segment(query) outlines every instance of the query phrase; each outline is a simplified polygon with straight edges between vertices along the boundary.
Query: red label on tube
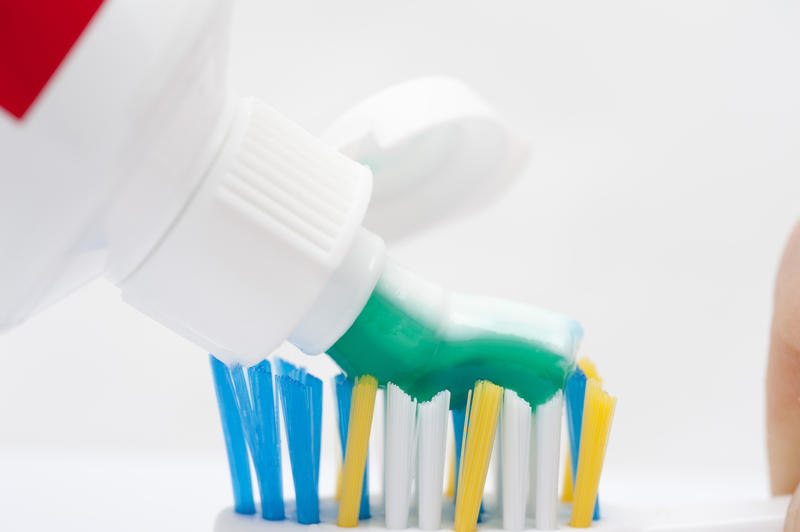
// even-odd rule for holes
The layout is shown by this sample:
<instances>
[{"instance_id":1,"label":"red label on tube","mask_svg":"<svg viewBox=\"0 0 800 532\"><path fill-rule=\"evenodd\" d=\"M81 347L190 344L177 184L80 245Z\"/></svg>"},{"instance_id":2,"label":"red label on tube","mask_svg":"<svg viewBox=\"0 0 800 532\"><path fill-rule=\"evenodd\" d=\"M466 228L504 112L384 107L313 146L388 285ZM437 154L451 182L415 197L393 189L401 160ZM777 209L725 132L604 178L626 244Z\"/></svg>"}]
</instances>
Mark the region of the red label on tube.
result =
<instances>
[{"instance_id":1,"label":"red label on tube","mask_svg":"<svg viewBox=\"0 0 800 532\"><path fill-rule=\"evenodd\" d=\"M104 0L0 0L0 106L18 119L22 119L63 61L74 44L83 32Z\"/></svg>"}]
</instances>

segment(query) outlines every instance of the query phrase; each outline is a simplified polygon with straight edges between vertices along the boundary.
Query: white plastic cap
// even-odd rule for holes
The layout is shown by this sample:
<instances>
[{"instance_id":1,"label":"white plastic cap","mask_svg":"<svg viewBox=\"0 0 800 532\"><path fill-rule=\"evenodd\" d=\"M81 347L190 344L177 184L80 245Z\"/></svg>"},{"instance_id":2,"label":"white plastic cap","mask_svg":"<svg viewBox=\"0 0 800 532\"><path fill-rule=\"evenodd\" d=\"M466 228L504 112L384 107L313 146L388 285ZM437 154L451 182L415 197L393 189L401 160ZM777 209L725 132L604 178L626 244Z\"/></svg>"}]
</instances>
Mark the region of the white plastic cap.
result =
<instances>
[{"instance_id":1,"label":"white plastic cap","mask_svg":"<svg viewBox=\"0 0 800 532\"><path fill-rule=\"evenodd\" d=\"M388 240L409 235L461 214L469 214L497 197L523 170L529 155L529 143L509 126L477 93L455 78L431 77L408 81L381 91L348 111L333 123L322 138L349 157L370 167L375 178L372 199L363 224Z\"/></svg>"},{"instance_id":2,"label":"white plastic cap","mask_svg":"<svg viewBox=\"0 0 800 532\"><path fill-rule=\"evenodd\" d=\"M125 300L215 354L231 361L252 363L262 359L289 337L308 352L324 351L344 333L361 310L379 277L383 254L383 241L359 228L369 200L372 180L369 169L343 156L256 99L243 99L229 132L208 175L171 230L140 267L121 284Z\"/></svg>"}]
</instances>

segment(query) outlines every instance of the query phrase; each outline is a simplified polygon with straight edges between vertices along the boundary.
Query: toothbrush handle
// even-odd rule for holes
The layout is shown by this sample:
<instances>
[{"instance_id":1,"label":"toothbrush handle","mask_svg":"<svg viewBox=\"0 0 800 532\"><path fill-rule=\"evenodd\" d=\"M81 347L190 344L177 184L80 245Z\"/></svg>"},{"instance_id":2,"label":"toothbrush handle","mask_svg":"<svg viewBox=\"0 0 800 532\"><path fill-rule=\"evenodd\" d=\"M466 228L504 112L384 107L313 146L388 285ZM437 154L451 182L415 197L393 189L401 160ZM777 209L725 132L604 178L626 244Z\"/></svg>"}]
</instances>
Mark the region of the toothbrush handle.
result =
<instances>
[{"instance_id":1,"label":"toothbrush handle","mask_svg":"<svg viewBox=\"0 0 800 532\"><path fill-rule=\"evenodd\" d=\"M600 530L619 532L781 532L790 497L785 496L755 501L733 502L700 506L687 506L671 508L649 513L648 518L640 520L637 525L619 526L611 525L615 520L613 515L609 515L607 520L600 521L600 526L595 526ZM621 510L609 513L625 514Z\"/></svg>"}]
</instances>

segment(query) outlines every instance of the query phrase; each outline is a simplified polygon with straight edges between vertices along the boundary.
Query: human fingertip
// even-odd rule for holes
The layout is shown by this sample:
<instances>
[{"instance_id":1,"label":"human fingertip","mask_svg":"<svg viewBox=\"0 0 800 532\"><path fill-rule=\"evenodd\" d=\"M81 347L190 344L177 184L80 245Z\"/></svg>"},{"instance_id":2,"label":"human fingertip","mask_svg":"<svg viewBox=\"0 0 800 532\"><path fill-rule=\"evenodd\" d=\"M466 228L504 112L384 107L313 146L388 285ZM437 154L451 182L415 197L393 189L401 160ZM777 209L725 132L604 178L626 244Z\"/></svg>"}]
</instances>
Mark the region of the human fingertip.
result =
<instances>
[{"instance_id":1,"label":"human fingertip","mask_svg":"<svg viewBox=\"0 0 800 532\"><path fill-rule=\"evenodd\" d=\"M798 486L793 495L789 504L783 530L785 532L800 532L800 486Z\"/></svg>"}]
</instances>

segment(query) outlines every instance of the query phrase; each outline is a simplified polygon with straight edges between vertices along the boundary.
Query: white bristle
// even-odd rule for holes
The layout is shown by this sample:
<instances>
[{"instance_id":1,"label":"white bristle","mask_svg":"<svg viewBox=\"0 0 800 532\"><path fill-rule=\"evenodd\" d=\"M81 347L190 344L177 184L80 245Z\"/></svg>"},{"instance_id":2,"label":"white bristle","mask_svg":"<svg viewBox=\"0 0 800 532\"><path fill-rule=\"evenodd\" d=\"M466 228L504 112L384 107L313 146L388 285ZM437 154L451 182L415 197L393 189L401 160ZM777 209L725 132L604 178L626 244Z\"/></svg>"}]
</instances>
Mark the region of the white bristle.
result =
<instances>
[{"instance_id":1,"label":"white bristle","mask_svg":"<svg viewBox=\"0 0 800 532\"><path fill-rule=\"evenodd\" d=\"M531 414L530 427L531 431L529 457L529 486L527 498L527 512L530 516L535 518L536 514L536 495L537 491L536 487L537 479L537 443L536 420L536 410L534 407Z\"/></svg>"},{"instance_id":2,"label":"white bristle","mask_svg":"<svg viewBox=\"0 0 800 532\"><path fill-rule=\"evenodd\" d=\"M504 393L501 422L502 432L501 440L502 448L502 482L501 487L503 528L507 530L521 530L525 528L527 495L529 488L529 468L531 432L531 406L513 391L506 389Z\"/></svg>"},{"instance_id":3,"label":"white bristle","mask_svg":"<svg viewBox=\"0 0 800 532\"><path fill-rule=\"evenodd\" d=\"M386 409L384 451L384 497L386 526L390 529L401 529L407 527L409 511L411 480L416 427L416 401L394 384L389 383L386 389Z\"/></svg>"},{"instance_id":4,"label":"white bristle","mask_svg":"<svg viewBox=\"0 0 800 532\"><path fill-rule=\"evenodd\" d=\"M561 425L563 396L560 390L549 401L537 407L535 419L536 427L536 473L537 477L536 486L536 528L540 530L553 530L558 527L557 520L558 490Z\"/></svg>"},{"instance_id":5,"label":"white bristle","mask_svg":"<svg viewBox=\"0 0 800 532\"><path fill-rule=\"evenodd\" d=\"M439 530L441 526L444 472L450 397L450 391L441 391L428 402L421 403L418 408L418 468L417 479L419 528L425 530Z\"/></svg>"},{"instance_id":6,"label":"white bristle","mask_svg":"<svg viewBox=\"0 0 800 532\"><path fill-rule=\"evenodd\" d=\"M376 399L376 405L381 405L379 409L376 407L376 411L381 413L373 422L374 428L372 431L371 443L375 440L380 439L380 444L375 444L370 447L375 450L373 455L380 455L380 459L373 462L377 465L369 470L373 471L378 470L377 474L373 474L377 479L370 478L370 486L374 485L378 488L375 491L379 492L384 489L386 481L385 472L385 468L380 466L385 463L386 458L385 453L386 417L387 395L386 389L379 389ZM385 492L379 494L385 498Z\"/></svg>"},{"instance_id":7,"label":"white bristle","mask_svg":"<svg viewBox=\"0 0 800 532\"><path fill-rule=\"evenodd\" d=\"M502 442L502 424L500 419L498 419L495 432L495 437L490 464L490 470L492 481L492 486L487 484L487 488L493 488L485 499L499 513L502 507L502 497L503 489L502 480L503 464L504 460Z\"/></svg>"}]
</instances>

